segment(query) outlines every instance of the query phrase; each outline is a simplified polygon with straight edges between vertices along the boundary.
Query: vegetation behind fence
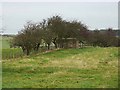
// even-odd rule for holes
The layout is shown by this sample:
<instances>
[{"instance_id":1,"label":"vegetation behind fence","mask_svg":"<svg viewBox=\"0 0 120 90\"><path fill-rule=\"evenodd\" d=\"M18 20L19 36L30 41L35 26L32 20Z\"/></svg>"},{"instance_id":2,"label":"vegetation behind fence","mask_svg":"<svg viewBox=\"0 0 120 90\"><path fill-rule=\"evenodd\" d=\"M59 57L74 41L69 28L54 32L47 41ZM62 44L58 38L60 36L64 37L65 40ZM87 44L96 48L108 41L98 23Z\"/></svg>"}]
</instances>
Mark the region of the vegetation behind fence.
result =
<instances>
[{"instance_id":1,"label":"vegetation behind fence","mask_svg":"<svg viewBox=\"0 0 120 90\"><path fill-rule=\"evenodd\" d=\"M22 49L20 48L8 48L6 49L2 49L2 59L6 59L15 58L22 57L23 55Z\"/></svg>"}]
</instances>

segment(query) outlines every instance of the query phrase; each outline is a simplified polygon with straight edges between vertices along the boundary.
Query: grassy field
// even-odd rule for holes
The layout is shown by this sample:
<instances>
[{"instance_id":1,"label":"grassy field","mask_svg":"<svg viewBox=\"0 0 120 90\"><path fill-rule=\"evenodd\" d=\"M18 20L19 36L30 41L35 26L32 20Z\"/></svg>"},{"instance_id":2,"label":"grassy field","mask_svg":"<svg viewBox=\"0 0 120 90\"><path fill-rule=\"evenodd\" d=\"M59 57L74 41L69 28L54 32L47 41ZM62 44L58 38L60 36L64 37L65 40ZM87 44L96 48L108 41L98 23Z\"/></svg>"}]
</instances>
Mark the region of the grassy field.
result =
<instances>
[{"instance_id":1,"label":"grassy field","mask_svg":"<svg viewBox=\"0 0 120 90\"><path fill-rule=\"evenodd\" d=\"M2 38L0 38L0 46L2 54L2 59L4 60L5 59L18 58L23 56L23 53L21 48L10 48L10 41L12 38L13 37L2 36Z\"/></svg>"},{"instance_id":2,"label":"grassy field","mask_svg":"<svg viewBox=\"0 0 120 90\"><path fill-rule=\"evenodd\" d=\"M2 81L2 87L5 88L117 88L118 86L118 48L113 47L107 48L103 48L95 47L97 48L88 47L90 48L72 49L68 49L58 50L53 52L41 53L27 57L25 57L22 59L19 58L14 60L4 60L2 63L3 74Z\"/></svg>"},{"instance_id":3,"label":"grassy field","mask_svg":"<svg viewBox=\"0 0 120 90\"><path fill-rule=\"evenodd\" d=\"M5 49L10 48L10 42L9 42L12 38L13 37L2 36L2 38L0 40L0 44L2 45L2 49Z\"/></svg>"},{"instance_id":4,"label":"grassy field","mask_svg":"<svg viewBox=\"0 0 120 90\"><path fill-rule=\"evenodd\" d=\"M14 58L12 59L18 58L23 56L23 53L21 48L10 48L6 49L2 49L2 58L3 60L7 59L11 59Z\"/></svg>"}]
</instances>

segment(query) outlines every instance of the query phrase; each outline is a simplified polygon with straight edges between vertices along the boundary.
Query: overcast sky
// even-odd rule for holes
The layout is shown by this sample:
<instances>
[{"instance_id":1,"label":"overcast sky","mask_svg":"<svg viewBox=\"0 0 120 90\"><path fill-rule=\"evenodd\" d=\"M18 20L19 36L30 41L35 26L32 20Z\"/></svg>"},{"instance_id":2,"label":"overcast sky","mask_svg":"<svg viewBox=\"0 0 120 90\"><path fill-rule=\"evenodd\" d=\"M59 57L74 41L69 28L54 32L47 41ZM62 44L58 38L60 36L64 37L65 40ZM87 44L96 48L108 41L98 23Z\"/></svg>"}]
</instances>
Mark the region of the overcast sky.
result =
<instances>
[{"instance_id":1,"label":"overcast sky","mask_svg":"<svg viewBox=\"0 0 120 90\"><path fill-rule=\"evenodd\" d=\"M5 2L3 3L2 4L2 9L3 15L2 13L3 19L3 25L1 25L5 28L5 32L3 33L15 34L19 31L20 31L23 26L27 21L31 20L35 22L42 21L40 20L45 19L51 16L58 14L62 16L64 20L65 19L68 20L72 20L76 19L82 21L82 23L86 24L87 25L89 29L93 29L110 28L108 27L114 28L118 28L118 3L116 2L80 2L73 3L67 2L62 2L64 3L58 2L43 2L45 3L39 2L19 2Z\"/></svg>"}]
</instances>

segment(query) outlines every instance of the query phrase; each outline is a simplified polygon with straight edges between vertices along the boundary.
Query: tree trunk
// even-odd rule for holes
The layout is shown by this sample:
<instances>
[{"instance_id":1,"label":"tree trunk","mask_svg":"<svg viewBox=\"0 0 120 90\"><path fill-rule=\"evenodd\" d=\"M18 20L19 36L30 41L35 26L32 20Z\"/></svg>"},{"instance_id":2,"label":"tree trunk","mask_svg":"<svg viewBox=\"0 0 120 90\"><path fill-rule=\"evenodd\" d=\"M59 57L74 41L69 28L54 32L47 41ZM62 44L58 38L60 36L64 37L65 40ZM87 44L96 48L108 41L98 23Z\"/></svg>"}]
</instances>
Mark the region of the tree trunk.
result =
<instances>
[{"instance_id":1,"label":"tree trunk","mask_svg":"<svg viewBox=\"0 0 120 90\"><path fill-rule=\"evenodd\" d=\"M26 54L27 55L31 54L30 53L29 49L25 50L27 51Z\"/></svg>"},{"instance_id":2,"label":"tree trunk","mask_svg":"<svg viewBox=\"0 0 120 90\"><path fill-rule=\"evenodd\" d=\"M23 46L22 49L23 53L25 53L25 49L26 50Z\"/></svg>"},{"instance_id":3,"label":"tree trunk","mask_svg":"<svg viewBox=\"0 0 120 90\"><path fill-rule=\"evenodd\" d=\"M40 43L38 43L36 47L36 51L40 50L39 49Z\"/></svg>"},{"instance_id":4,"label":"tree trunk","mask_svg":"<svg viewBox=\"0 0 120 90\"><path fill-rule=\"evenodd\" d=\"M55 46L56 49L57 47L56 39L57 39L56 37L53 41L53 42Z\"/></svg>"},{"instance_id":5,"label":"tree trunk","mask_svg":"<svg viewBox=\"0 0 120 90\"><path fill-rule=\"evenodd\" d=\"M63 48L64 47L62 41L60 44L60 48Z\"/></svg>"},{"instance_id":6,"label":"tree trunk","mask_svg":"<svg viewBox=\"0 0 120 90\"><path fill-rule=\"evenodd\" d=\"M39 43L35 45L34 50L34 51L38 51L40 44L41 43Z\"/></svg>"},{"instance_id":7,"label":"tree trunk","mask_svg":"<svg viewBox=\"0 0 120 90\"><path fill-rule=\"evenodd\" d=\"M48 44L48 51L50 48L50 44Z\"/></svg>"},{"instance_id":8,"label":"tree trunk","mask_svg":"<svg viewBox=\"0 0 120 90\"><path fill-rule=\"evenodd\" d=\"M55 43L55 48L57 48L57 43Z\"/></svg>"}]
</instances>

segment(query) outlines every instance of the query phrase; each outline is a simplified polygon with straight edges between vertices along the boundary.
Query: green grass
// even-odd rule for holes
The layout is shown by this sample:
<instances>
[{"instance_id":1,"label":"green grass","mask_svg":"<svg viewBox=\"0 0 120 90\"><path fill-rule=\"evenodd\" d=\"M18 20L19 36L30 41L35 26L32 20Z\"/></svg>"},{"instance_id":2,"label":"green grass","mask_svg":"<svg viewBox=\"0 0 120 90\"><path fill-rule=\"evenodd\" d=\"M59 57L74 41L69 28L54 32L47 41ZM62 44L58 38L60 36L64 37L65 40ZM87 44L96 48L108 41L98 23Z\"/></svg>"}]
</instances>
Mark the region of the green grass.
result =
<instances>
[{"instance_id":1,"label":"green grass","mask_svg":"<svg viewBox=\"0 0 120 90\"><path fill-rule=\"evenodd\" d=\"M113 47L107 48L101 48L97 47L95 48L89 47L91 48L73 49L67 49L59 50L52 52L45 53L41 53L27 57L21 58L23 59L18 58L14 60L4 60L2 63L3 72L2 83L2 87L5 88L117 88L118 86L118 48Z\"/></svg>"},{"instance_id":2,"label":"green grass","mask_svg":"<svg viewBox=\"0 0 120 90\"><path fill-rule=\"evenodd\" d=\"M13 38L11 37L2 36L2 38L0 40L0 44L2 45L2 49L5 49L10 48L10 42L9 41Z\"/></svg>"},{"instance_id":3,"label":"green grass","mask_svg":"<svg viewBox=\"0 0 120 90\"><path fill-rule=\"evenodd\" d=\"M21 48L10 48L10 40L13 38L9 36L10 37L5 36L1 36L3 37L0 37L0 46L2 54L2 59L4 60L5 59L18 58L23 56L23 53Z\"/></svg>"},{"instance_id":4,"label":"green grass","mask_svg":"<svg viewBox=\"0 0 120 90\"><path fill-rule=\"evenodd\" d=\"M18 58L23 56L23 54L22 49L20 48L8 48L6 49L2 49L2 59L5 60L3 59L8 59L15 58L13 59Z\"/></svg>"}]
</instances>

